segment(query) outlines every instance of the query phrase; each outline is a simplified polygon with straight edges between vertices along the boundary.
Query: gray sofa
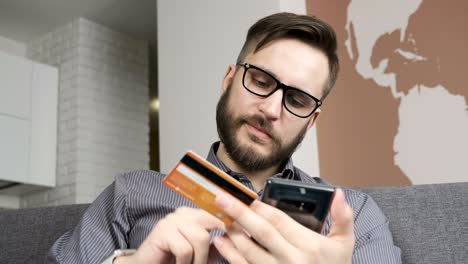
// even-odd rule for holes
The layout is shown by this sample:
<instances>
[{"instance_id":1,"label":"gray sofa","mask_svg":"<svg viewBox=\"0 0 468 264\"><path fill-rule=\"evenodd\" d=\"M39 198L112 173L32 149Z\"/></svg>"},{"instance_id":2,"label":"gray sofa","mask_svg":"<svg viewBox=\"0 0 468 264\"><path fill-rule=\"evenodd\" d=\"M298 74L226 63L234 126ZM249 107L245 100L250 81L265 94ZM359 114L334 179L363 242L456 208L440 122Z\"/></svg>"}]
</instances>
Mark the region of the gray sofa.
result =
<instances>
[{"instance_id":1,"label":"gray sofa","mask_svg":"<svg viewBox=\"0 0 468 264\"><path fill-rule=\"evenodd\" d=\"M403 263L468 263L468 183L424 185L405 187L391 187L362 189L373 197L383 210L390 222L390 227L393 233L395 242L402 250ZM0 263L43 263L48 249L57 238L67 230L73 228L88 205L71 205L57 207L8 210L0 211Z\"/></svg>"}]
</instances>

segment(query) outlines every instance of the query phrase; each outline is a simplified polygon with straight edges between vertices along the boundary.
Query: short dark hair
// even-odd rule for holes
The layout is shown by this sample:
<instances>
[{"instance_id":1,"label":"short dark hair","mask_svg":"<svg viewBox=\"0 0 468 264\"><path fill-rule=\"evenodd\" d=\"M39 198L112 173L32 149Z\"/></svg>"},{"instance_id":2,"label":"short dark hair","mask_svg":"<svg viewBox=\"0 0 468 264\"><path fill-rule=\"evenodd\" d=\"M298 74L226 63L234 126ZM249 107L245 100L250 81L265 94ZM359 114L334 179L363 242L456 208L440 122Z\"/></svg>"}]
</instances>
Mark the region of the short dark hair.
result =
<instances>
[{"instance_id":1,"label":"short dark hair","mask_svg":"<svg viewBox=\"0 0 468 264\"><path fill-rule=\"evenodd\" d=\"M336 81L339 69L339 61L336 53L337 45L336 36L332 27L314 16L299 15L285 12L271 15L261 19L251 26L247 34L246 39L237 60L238 63L242 63L246 56L251 52L255 53L265 45L275 40L285 38L291 38L299 40L320 50L326 55L329 65L329 74L327 83L324 88L321 100L325 99Z\"/></svg>"}]
</instances>

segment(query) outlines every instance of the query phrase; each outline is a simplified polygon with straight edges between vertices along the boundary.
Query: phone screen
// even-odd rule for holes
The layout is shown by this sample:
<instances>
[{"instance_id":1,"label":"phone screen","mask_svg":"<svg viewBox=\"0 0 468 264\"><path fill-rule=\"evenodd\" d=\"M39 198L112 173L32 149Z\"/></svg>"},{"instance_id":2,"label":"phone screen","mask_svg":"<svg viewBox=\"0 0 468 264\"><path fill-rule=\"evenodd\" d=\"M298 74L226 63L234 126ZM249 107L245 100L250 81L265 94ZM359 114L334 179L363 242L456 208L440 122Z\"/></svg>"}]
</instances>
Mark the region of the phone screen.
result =
<instances>
[{"instance_id":1,"label":"phone screen","mask_svg":"<svg viewBox=\"0 0 468 264\"><path fill-rule=\"evenodd\" d=\"M321 232L333 199L335 188L325 185L309 184L296 181L276 179L269 179L266 183L263 196L262 201L279 209L286 213L292 218L303 225L316 232Z\"/></svg>"}]
</instances>

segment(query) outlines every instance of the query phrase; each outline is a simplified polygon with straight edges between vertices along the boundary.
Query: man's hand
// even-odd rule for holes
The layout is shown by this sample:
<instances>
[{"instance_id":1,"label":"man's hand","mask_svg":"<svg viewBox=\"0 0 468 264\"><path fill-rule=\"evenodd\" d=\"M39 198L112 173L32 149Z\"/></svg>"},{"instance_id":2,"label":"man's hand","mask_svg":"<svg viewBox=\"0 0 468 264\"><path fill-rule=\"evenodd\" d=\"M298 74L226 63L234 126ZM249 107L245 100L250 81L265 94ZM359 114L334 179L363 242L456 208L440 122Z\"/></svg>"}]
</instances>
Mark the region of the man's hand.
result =
<instances>
[{"instance_id":1,"label":"man's hand","mask_svg":"<svg viewBox=\"0 0 468 264\"><path fill-rule=\"evenodd\" d=\"M213 229L225 229L223 222L203 210L185 207L181 207L158 222L149 235L134 255L117 258L113 263L173 263L182 264L186 263L191 264L206 264L208 260L210 249L210 235L209 231Z\"/></svg>"},{"instance_id":2,"label":"man's hand","mask_svg":"<svg viewBox=\"0 0 468 264\"><path fill-rule=\"evenodd\" d=\"M332 226L329 235L325 237L301 225L280 210L258 201L254 201L250 208L228 195L222 194L217 196L216 202L235 222L227 228L226 236L214 238L215 245L221 255L231 263L351 263L355 240L352 209L345 203L343 190L338 189L331 207Z\"/></svg>"}]
</instances>

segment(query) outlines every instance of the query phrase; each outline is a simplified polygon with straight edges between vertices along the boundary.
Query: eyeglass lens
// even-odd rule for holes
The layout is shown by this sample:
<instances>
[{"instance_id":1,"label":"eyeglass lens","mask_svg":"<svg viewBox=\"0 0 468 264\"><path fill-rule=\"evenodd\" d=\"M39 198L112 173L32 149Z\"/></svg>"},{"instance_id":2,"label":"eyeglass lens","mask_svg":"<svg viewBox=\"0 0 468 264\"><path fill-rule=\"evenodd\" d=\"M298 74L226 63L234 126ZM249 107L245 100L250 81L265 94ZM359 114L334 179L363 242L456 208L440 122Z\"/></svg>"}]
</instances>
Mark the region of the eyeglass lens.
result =
<instances>
[{"instance_id":1,"label":"eyeglass lens","mask_svg":"<svg viewBox=\"0 0 468 264\"><path fill-rule=\"evenodd\" d=\"M277 89L278 82L268 74L262 71L255 68L247 68L244 77L244 86L250 91L255 94L262 96L268 96ZM294 114L300 116L308 116L316 107L316 102L307 94L298 89L290 88L285 91L284 97L284 104L287 109Z\"/></svg>"}]
</instances>

